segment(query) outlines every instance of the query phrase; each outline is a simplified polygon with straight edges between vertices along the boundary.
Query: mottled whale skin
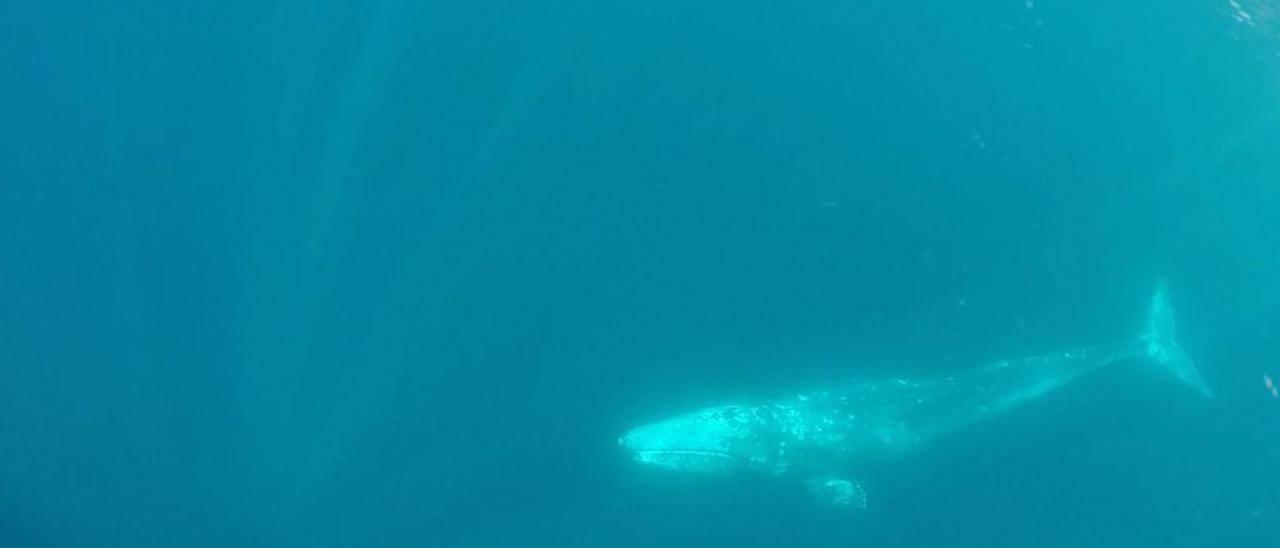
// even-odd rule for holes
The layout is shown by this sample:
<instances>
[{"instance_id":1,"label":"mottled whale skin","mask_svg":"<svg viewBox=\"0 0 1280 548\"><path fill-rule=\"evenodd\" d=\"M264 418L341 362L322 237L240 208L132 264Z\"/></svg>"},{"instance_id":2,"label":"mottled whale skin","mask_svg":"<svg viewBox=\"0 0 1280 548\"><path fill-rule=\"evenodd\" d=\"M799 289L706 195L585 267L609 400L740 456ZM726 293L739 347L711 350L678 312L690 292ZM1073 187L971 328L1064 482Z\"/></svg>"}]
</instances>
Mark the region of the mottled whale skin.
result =
<instances>
[{"instance_id":1,"label":"mottled whale skin","mask_svg":"<svg viewBox=\"0 0 1280 548\"><path fill-rule=\"evenodd\" d=\"M1175 339L1173 316L1164 282L1155 290L1144 331L1136 338L1113 345L1084 348L985 364L955 375L913 379L902 378L851 380L810 392L758 402L714 406L635 428L625 433L618 441L634 460L643 465L687 473L722 474L750 473L797 477L818 500L835 507L866 508L866 495L856 479L842 475L844 471L865 469L869 464L921 448L939 437L1008 412L1064 386L1089 373L1119 362L1141 362L1156 365L1207 398L1213 395Z\"/></svg>"}]
</instances>

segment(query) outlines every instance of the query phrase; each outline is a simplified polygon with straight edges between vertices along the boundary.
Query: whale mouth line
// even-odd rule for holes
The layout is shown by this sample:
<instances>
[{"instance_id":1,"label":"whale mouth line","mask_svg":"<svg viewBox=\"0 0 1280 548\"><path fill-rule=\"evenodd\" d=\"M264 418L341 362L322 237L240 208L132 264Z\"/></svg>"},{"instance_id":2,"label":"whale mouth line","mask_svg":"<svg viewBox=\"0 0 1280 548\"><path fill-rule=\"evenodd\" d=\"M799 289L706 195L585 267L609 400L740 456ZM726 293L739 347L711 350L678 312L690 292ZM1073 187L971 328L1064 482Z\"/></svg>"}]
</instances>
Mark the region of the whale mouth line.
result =
<instances>
[{"instance_id":1,"label":"whale mouth line","mask_svg":"<svg viewBox=\"0 0 1280 548\"><path fill-rule=\"evenodd\" d=\"M700 451L700 449L641 449L631 454L636 461L657 463L675 460L699 460L705 462L716 462L731 461L734 456L722 451Z\"/></svg>"},{"instance_id":2,"label":"whale mouth line","mask_svg":"<svg viewBox=\"0 0 1280 548\"><path fill-rule=\"evenodd\" d=\"M661 449L663 450L637 450L634 453L637 458L646 458L658 456L696 456L726 458L730 457L729 453L718 451L694 450Z\"/></svg>"}]
</instances>

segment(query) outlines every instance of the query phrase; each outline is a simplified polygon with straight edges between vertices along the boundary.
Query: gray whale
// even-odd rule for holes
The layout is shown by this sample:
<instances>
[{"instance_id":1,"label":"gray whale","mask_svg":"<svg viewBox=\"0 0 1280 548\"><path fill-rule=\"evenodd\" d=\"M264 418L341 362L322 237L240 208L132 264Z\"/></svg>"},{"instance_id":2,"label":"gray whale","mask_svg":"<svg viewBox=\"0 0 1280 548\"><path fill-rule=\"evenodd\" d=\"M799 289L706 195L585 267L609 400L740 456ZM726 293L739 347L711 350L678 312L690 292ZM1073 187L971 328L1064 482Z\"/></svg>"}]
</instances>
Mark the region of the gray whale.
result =
<instances>
[{"instance_id":1,"label":"gray whale","mask_svg":"<svg viewBox=\"0 0 1280 548\"><path fill-rule=\"evenodd\" d=\"M1143 331L1136 337L1119 343L989 363L953 375L927 378L854 379L808 392L757 402L713 406L631 429L617 440L634 461L646 466L687 473L716 474L756 474L797 477L817 500L834 507L866 508L866 493L857 480L839 473L924 447L932 440L1008 412L1071 383L1086 374L1123 362L1147 363L1157 367L1207 398L1213 394L1175 338L1174 315L1168 300L1167 284L1160 282L1154 292Z\"/></svg>"}]
</instances>

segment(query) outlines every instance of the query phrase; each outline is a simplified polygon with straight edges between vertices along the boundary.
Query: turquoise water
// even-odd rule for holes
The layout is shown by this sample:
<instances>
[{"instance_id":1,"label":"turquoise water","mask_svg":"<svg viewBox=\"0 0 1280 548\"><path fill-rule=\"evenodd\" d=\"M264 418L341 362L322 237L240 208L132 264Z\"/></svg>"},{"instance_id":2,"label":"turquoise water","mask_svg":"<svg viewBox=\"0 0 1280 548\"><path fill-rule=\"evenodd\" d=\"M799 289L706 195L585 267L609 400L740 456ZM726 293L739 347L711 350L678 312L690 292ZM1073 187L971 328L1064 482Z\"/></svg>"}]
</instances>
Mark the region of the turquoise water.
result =
<instances>
[{"instance_id":1,"label":"turquoise water","mask_svg":"<svg viewBox=\"0 0 1280 548\"><path fill-rule=\"evenodd\" d=\"M1280 509L1280 402L1264 383L1280 372L1280 7L1269 0L898 2L523 2L177 3L24 3L0 12L0 546L895 546L1273 546ZM624 428L697 405L782 394L853 376L946 374L976 363L1122 339L1137 332L1154 279L1170 278L1182 339L1218 396L1209 402L1138 367L1092 376L1021 411L865 474L871 509L860 513L823 512L790 483L758 478L680 478L637 471L614 444Z\"/></svg>"}]
</instances>

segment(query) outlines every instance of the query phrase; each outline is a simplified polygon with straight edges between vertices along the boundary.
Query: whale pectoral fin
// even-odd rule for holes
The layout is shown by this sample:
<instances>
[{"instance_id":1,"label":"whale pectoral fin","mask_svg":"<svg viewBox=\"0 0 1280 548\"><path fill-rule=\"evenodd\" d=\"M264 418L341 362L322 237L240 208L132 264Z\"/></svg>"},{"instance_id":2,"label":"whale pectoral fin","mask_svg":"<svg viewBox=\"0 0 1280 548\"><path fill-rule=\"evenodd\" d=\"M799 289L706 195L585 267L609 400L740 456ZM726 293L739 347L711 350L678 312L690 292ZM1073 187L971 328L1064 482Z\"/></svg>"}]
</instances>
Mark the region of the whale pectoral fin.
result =
<instances>
[{"instance_id":1,"label":"whale pectoral fin","mask_svg":"<svg viewBox=\"0 0 1280 548\"><path fill-rule=\"evenodd\" d=\"M862 485L849 479L832 477L823 477L806 480L806 488L812 497L829 507L863 510L867 509L867 498Z\"/></svg>"}]
</instances>

